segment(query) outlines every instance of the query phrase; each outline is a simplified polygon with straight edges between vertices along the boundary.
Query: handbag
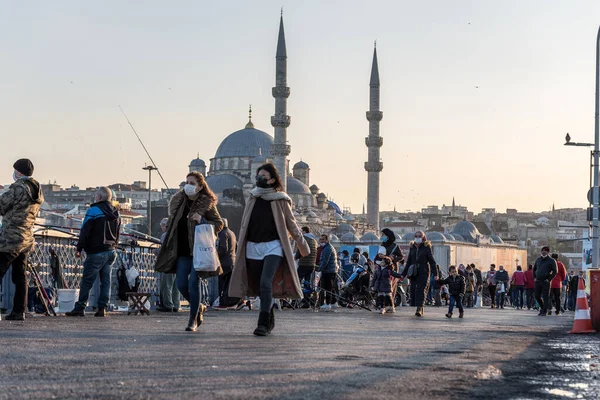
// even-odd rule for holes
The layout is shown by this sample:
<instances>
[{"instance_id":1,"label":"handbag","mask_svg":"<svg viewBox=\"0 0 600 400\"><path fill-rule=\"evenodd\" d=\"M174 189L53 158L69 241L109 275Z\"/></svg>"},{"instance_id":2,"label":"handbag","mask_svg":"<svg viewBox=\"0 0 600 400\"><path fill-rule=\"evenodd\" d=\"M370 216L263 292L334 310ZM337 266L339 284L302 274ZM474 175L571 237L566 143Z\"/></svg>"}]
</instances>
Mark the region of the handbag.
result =
<instances>
[{"instance_id":1,"label":"handbag","mask_svg":"<svg viewBox=\"0 0 600 400\"><path fill-rule=\"evenodd\" d=\"M408 269L407 276L409 278L413 278L417 276L418 268L419 267L415 264L411 264Z\"/></svg>"},{"instance_id":2,"label":"handbag","mask_svg":"<svg viewBox=\"0 0 600 400\"><path fill-rule=\"evenodd\" d=\"M219 265L214 232L214 226L211 224L200 224L195 227L194 236L193 261L193 267L196 271L205 272L214 272L218 270Z\"/></svg>"}]
</instances>

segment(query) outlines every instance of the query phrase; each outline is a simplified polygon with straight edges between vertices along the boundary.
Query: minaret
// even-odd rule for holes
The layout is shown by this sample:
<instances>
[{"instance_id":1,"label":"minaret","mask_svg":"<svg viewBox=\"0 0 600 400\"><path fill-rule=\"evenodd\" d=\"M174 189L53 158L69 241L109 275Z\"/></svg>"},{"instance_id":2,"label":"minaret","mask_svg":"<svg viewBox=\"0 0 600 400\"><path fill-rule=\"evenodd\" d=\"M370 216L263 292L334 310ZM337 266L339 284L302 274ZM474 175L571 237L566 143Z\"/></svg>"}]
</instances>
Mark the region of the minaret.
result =
<instances>
[{"instance_id":1,"label":"minaret","mask_svg":"<svg viewBox=\"0 0 600 400\"><path fill-rule=\"evenodd\" d=\"M380 160L380 149L383 144L383 140L379 132L379 125L384 114L379 110L380 94L380 86L376 48L375 43L370 81L370 95L369 110L366 114L366 117L369 122L369 135L365 141L368 148L368 160L365 164L365 169L368 173L367 214L367 222L379 231L379 203L380 181L380 173L383 168L383 164Z\"/></svg>"},{"instance_id":2,"label":"minaret","mask_svg":"<svg viewBox=\"0 0 600 400\"><path fill-rule=\"evenodd\" d=\"M284 30L282 14L281 14L276 55L276 85L272 89L272 94L275 99L275 115L271 117L271 123L274 128L274 143L271 148L271 153L273 161L281 176L285 191L287 187L288 165L287 156L291 153L291 148L287 143L287 134L286 130L290 123L290 118L287 114L287 99L290 94L290 89L287 85L287 57Z\"/></svg>"}]
</instances>

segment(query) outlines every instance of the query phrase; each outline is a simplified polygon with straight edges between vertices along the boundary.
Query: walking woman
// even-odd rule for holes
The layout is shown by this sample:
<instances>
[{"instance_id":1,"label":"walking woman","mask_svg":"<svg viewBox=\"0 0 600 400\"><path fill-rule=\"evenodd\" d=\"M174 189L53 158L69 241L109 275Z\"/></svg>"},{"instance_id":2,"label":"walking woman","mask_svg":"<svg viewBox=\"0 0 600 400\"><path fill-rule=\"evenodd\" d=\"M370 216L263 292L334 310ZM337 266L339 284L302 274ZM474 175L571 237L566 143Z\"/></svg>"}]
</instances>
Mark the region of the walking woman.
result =
<instances>
[{"instance_id":1,"label":"walking woman","mask_svg":"<svg viewBox=\"0 0 600 400\"><path fill-rule=\"evenodd\" d=\"M260 311L257 328L253 333L258 336L266 336L273 330L275 322L272 298L302 298L302 290L295 266L294 255L288 235L294 239L301 255L306 257L311 251L293 215L291 198L284 192L280 175L273 164L267 163L257 169L256 186L252 191L244 212L238 241L239 245L229 289L230 296L242 298L260 296Z\"/></svg>"},{"instance_id":2,"label":"walking woman","mask_svg":"<svg viewBox=\"0 0 600 400\"><path fill-rule=\"evenodd\" d=\"M414 237L414 241L411 242L409 252L404 269L402 273L403 278L407 276L410 278L410 297L412 305L417 307L415 315L418 317L423 317L425 296L429 289L430 275L436 271L436 263L433 257L431 244L427 239L423 231L416 231ZM414 265L412 276L408 276L410 265Z\"/></svg>"},{"instance_id":3,"label":"walking woman","mask_svg":"<svg viewBox=\"0 0 600 400\"><path fill-rule=\"evenodd\" d=\"M155 268L156 272L176 273L176 286L183 296L190 303L190 313L188 325L185 330L194 332L203 321L203 314L206 308L200 301L200 278L219 275L223 272L219 264L215 272L196 272L193 267L193 253L195 228L197 224L206 223L214 225L215 236L223 228L223 222L216 208L217 198L207 185L203 175L197 172L191 172L187 175L185 188L172 196L168 209L169 214L164 242L160 249Z\"/></svg>"}]
</instances>

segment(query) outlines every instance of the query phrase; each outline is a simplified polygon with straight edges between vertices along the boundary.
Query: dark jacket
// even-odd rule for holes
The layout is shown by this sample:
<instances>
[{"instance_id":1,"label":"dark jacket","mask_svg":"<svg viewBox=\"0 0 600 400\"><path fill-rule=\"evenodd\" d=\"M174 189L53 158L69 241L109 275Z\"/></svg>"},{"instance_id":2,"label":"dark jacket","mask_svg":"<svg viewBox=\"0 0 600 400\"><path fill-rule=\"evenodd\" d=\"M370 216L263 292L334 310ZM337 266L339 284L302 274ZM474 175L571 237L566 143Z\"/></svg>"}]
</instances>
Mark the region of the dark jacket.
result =
<instances>
[{"instance_id":1,"label":"dark jacket","mask_svg":"<svg viewBox=\"0 0 600 400\"><path fill-rule=\"evenodd\" d=\"M421 282L428 282L431 273L436 271L436 263L433 257L432 251L431 242L427 241L418 246L413 242L410 243L409 255L406 259L405 267L401 275L407 276L410 265L415 264L417 265L417 276L411 279Z\"/></svg>"},{"instance_id":2,"label":"dark jacket","mask_svg":"<svg viewBox=\"0 0 600 400\"><path fill-rule=\"evenodd\" d=\"M536 260L533 269L534 275L536 281L551 281L557 272L557 265L555 260L548 256L549 257L540 257Z\"/></svg>"},{"instance_id":3,"label":"dark jacket","mask_svg":"<svg viewBox=\"0 0 600 400\"><path fill-rule=\"evenodd\" d=\"M476 280L475 284L480 286L483 284L483 280L481 271L477 268L473 269L473 271Z\"/></svg>"},{"instance_id":4,"label":"dark jacket","mask_svg":"<svg viewBox=\"0 0 600 400\"><path fill-rule=\"evenodd\" d=\"M448 287L449 294L455 296L464 295L466 289L465 278L462 276L457 274L454 278L451 274L446 279L440 280L441 284L445 284L449 286Z\"/></svg>"},{"instance_id":5,"label":"dark jacket","mask_svg":"<svg viewBox=\"0 0 600 400\"><path fill-rule=\"evenodd\" d=\"M178 226L185 209L185 204L188 200L188 196L181 190L172 196L168 206L169 216L166 232L167 234L156 261L155 268L156 272L172 273L176 273L176 268L178 256ZM190 203L189 208L189 217L197 213L203 216L207 223L214 225L214 231L216 236L220 232L223 226L223 222L216 207L216 199L212 198L203 192L200 192L197 198ZM188 218L187 222L188 228L188 237L190 252L190 256L192 256L196 221ZM200 277L213 276L223 274L220 265L215 272L198 272Z\"/></svg>"},{"instance_id":6,"label":"dark jacket","mask_svg":"<svg viewBox=\"0 0 600 400\"><path fill-rule=\"evenodd\" d=\"M86 213L82 226L77 247L78 252L84 251L88 254L96 254L116 249L119 241L121 222L118 210L109 201L104 201L92 204Z\"/></svg>"},{"instance_id":7,"label":"dark jacket","mask_svg":"<svg viewBox=\"0 0 600 400\"><path fill-rule=\"evenodd\" d=\"M232 271L233 266L235 262L235 258L237 249L237 244L236 237L233 231L230 230L227 225L224 225L224 228L219 232L218 236L218 240L217 251L220 263L223 269L223 273L228 273Z\"/></svg>"},{"instance_id":8,"label":"dark jacket","mask_svg":"<svg viewBox=\"0 0 600 400\"><path fill-rule=\"evenodd\" d=\"M372 287L374 292L391 293L391 281L392 277L401 278L402 275L394 271L391 267L387 267L377 266L373 278Z\"/></svg>"},{"instance_id":9,"label":"dark jacket","mask_svg":"<svg viewBox=\"0 0 600 400\"><path fill-rule=\"evenodd\" d=\"M300 252L301 251L297 250L295 255L295 259L299 260L298 262L298 266L304 268L310 268L314 269L316 266L316 262L318 249L318 245L317 241L315 237L312 233L306 233L303 235L309 246L310 250L310 254L305 257L302 257Z\"/></svg>"},{"instance_id":10,"label":"dark jacket","mask_svg":"<svg viewBox=\"0 0 600 400\"><path fill-rule=\"evenodd\" d=\"M395 242L395 234L391 230L386 228L381 231L385 236L388 239L381 244L386 250L386 255L393 259L392 260L394 264L395 269L404 262L404 255L402 251L399 246Z\"/></svg>"},{"instance_id":11,"label":"dark jacket","mask_svg":"<svg viewBox=\"0 0 600 400\"><path fill-rule=\"evenodd\" d=\"M507 271L505 270L498 270L495 275L495 277L494 277L497 284L501 282L504 283L505 287L505 289L508 289L509 275Z\"/></svg>"},{"instance_id":12,"label":"dark jacket","mask_svg":"<svg viewBox=\"0 0 600 400\"><path fill-rule=\"evenodd\" d=\"M338 269L337 255L334 247L330 243L326 243L323 247L320 257L319 266L318 271L322 273L336 273Z\"/></svg>"},{"instance_id":13,"label":"dark jacket","mask_svg":"<svg viewBox=\"0 0 600 400\"><path fill-rule=\"evenodd\" d=\"M2 216L2 225L0 228L0 252L7 253L21 253L32 248L34 241L33 228L40 206L44 200L43 195L39 187L39 183L32 178L21 178L16 181L9 187L7 191L0 196L0 216Z\"/></svg>"}]
</instances>

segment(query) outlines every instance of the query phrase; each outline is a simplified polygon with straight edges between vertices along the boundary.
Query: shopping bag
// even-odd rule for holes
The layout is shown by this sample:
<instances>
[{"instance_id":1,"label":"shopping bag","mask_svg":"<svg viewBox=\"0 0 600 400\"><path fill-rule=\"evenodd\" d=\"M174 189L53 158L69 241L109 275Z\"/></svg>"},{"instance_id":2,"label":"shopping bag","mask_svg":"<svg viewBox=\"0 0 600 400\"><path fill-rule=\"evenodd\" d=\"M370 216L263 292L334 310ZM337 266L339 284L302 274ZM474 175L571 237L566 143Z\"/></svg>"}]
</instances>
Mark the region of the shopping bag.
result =
<instances>
[{"instance_id":1,"label":"shopping bag","mask_svg":"<svg viewBox=\"0 0 600 400\"><path fill-rule=\"evenodd\" d=\"M200 224L195 227L193 257L193 266L196 271L209 272L213 272L217 271L219 264L215 241L214 228L212 224Z\"/></svg>"}]
</instances>

